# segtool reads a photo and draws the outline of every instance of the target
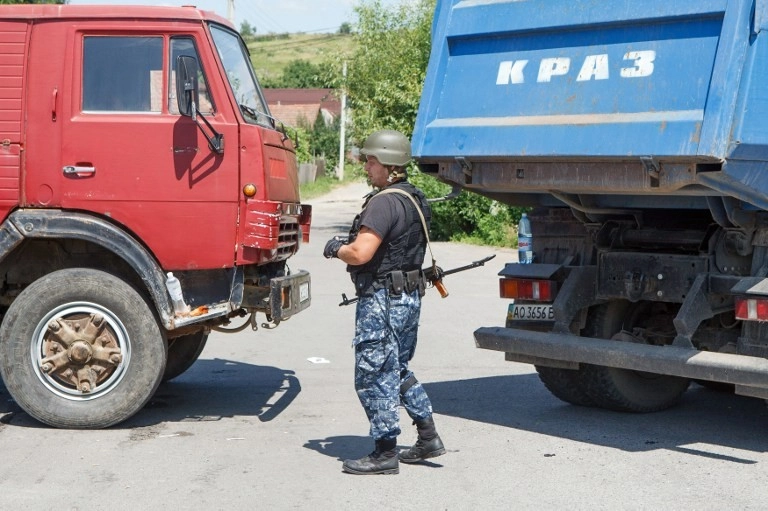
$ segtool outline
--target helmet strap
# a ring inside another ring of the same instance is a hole
[[[391,184],[395,182],[406,178],[408,174],[401,169],[402,168],[396,167],[391,167],[391,170],[387,178],[387,182]]]

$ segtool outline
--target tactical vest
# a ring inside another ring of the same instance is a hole
[[[426,238],[420,217],[413,204],[409,198],[393,192],[390,196],[401,203],[406,213],[405,219],[407,227],[396,239],[384,240],[370,261],[361,265],[348,265],[346,270],[350,272],[358,296],[367,295],[386,286],[386,278],[389,273],[396,271],[408,272],[412,270],[420,270],[423,263],[426,244]],[[414,197],[423,213],[428,227],[431,220],[431,210],[423,193],[408,182],[403,181],[391,185],[386,189],[397,188],[405,191]],[[349,237],[350,241],[355,239],[361,228],[361,213],[356,216],[351,228]],[[376,194],[367,199],[363,207],[364,211],[370,201],[376,199]]]

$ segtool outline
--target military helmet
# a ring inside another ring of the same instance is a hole
[[[364,156],[374,156],[383,165],[404,167],[411,161],[411,145],[409,139],[399,132],[394,130],[381,130],[371,134],[365,141],[363,147],[359,152]]]

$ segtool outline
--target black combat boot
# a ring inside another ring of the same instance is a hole
[[[359,475],[398,474],[399,470],[398,456],[395,450],[397,443],[397,439],[387,439],[375,441],[375,450],[368,455],[360,459],[354,460],[345,460],[343,463],[343,471],[349,473]]]
[[[418,438],[415,444],[409,450],[398,453],[400,460],[405,463],[415,463],[430,458],[439,456],[446,453],[443,443],[436,431],[434,421],[431,417],[421,421],[413,421],[417,428]]]

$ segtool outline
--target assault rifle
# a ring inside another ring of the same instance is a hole
[[[447,297],[449,293],[442,281],[442,277],[482,266],[487,262],[495,258],[495,254],[466,265],[447,270],[443,270],[438,266],[434,265],[423,270],[424,278],[431,286],[436,288],[440,294],[442,298]],[[357,297],[350,299],[342,292],[342,301],[338,306],[346,306],[356,302],[360,299]]]

